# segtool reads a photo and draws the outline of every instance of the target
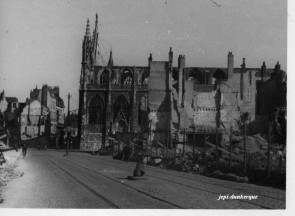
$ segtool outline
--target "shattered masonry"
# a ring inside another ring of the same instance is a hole
[[[170,48],[167,61],[154,61],[151,53],[149,57],[147,66],[115,66],[111,50],[109,60],[106,66],[101,65],[97,59],[99,54],[98,17],[96,14],[95,28],[91,37],[89,20],[87,21],[86,32],[84,37],[82,53],[82,64],[80,81],[79,112],[79,124],[78,135],[80,139],[80,148],[86,150],[100,149],[100,140],[104,145],[108,133],[125,132],[139,132],[151,128],[152,130],[163,131],[163,136],[157,137],[161,142],[166,143],[174,133],[179,133],[178,139],[182,139],[180,131],[184,129],[191,132],[193,124],[199,130],[214,131],[228,131],[231,125],[235,131],[239,129],[242,114],[249,113],[249,130],[253,132],[262,126],[256,121],[261,117],[255,112],[259,109],[258,105],[263,107],[261,100],[257,103],[258,99],[265,96],[266,92],[258,93],[263,90],[258,88],[259,83],[268,82],[273,78],[278,82],[284,82],[285,72],[280,70],[280,66],[278,62],[274,70],[265,68],[265,62],[261,68],[247,68],[244,58],[240,68],[234,68],[234,56],[232,52],[228,52],[228,63],[227,68],[219,68],[211,67],[205,68],[185,66],[185,55],[179,55],[176,63],[173,54],[172,48]],[[169,130],[169,135],[164,132]],[[177,63],[177,68],[173,66]]]

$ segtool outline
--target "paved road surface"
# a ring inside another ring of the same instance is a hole
[[[127,176],[132,174],[136,164],[132,162],[127,163],[122,161],[114,160],[108,156],[93,156],[85,153],[75,152],[71,152],[69,156],[64,156],[64,151],[50,150],[38,150],[28,149],[28,153],[26,157],[18,160],[18,170],[24,172],[23,177],[18,178],[8,183],[8,186],[3,195],[4,202],[0,207],[9,208],[109,208],[170,209],[186,208],[205,209],[251,209],[270,208],[281,209],[285,208],[285,191],[276,189],[248,184],[231,182],[207,177],[146,166],[147,180],[133,181],[127,180]],[[220,195],[233,195],[237,196],[244,195],[258,196],[256,200],[240,199],[232,199],[218,200]]]

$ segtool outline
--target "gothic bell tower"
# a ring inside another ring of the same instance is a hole
[[[79,97],[79,102],[78,125],[78,132],[79,142],[80,144],[86,141],[84,139],[83,132],[84,128],[87,123],[86,112],[86,104],[87,86],[86,86],[88,81],[87,77],[89,73],[90,72],[94,70],[94,66],[98,64],[97,58],[98,56],[98,35],[99,37],[98,28],[98,14],[96,14],[95,28],[94,29],[93,34],[91,37],[89,19],[87,19],[86,29],[82,45],[82,56],[80,80]]]

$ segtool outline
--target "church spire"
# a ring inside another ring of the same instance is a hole
[[[97,62],[98,46],[98,15],[96,12],[96,16],[95,27],[93,33],[93,52],[94,64],[98,63]]]
[[[95,31],[94,29],[95,33],[97,33],[98,27],[98,14],[96,12],[96,16],[95,27]]]
[[[90,33],[90,29],[89,18],[87,20],[86,30],[85,35],[88,39],[89,38],[91,37]]]
[[[110,57],[108,63],[109,64],[106,66],[111,67],[114,65],[113,61],[112,52],[112,48],[110,51]]]

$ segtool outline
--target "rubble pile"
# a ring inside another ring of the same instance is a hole
[[[266,174],[268,159],[268,143],[266,139],[259,134],[246,136],[246,177],[244,171],[244,137],[237,133],[233,133],[231,138],[232,144],[231,168],[230,165],[230,153],[229,134],[223,134],[221,142],[218,148],[218,156],[215,144],[207,142],[204,159],[204,151],[203,147],[195,146],[195,154],[193,157],[191,146],[186,146],[186,151],[185,153],[172,150],[167,151],[160,148],[156,149],[152,148],[145,152],[144,163],[148,165],[174,170],[196,174],[207,175],[212,177],[241,182],[260,182],[266,179]],[[271,143],[270,152],[270,171],[276,181],[283,182],[284,177],[286,170],[285,150],[280,145]],[[114,157],[114,158],[122,160],[124,155],[122,150],[122,152]],[[128,161],[136,161],[136,153],[134,152]]]
[[[9,159],[8,159],[6,163],[0,166],[0,203],[4,202],[3,201],[2,196],[2,192],[4,188],[10,180],[12,180],[18,177],[22,177],[24,175],[23,171],[22,173],[16,171],[15,166],[15,165],[12,161],[10,164]]]

